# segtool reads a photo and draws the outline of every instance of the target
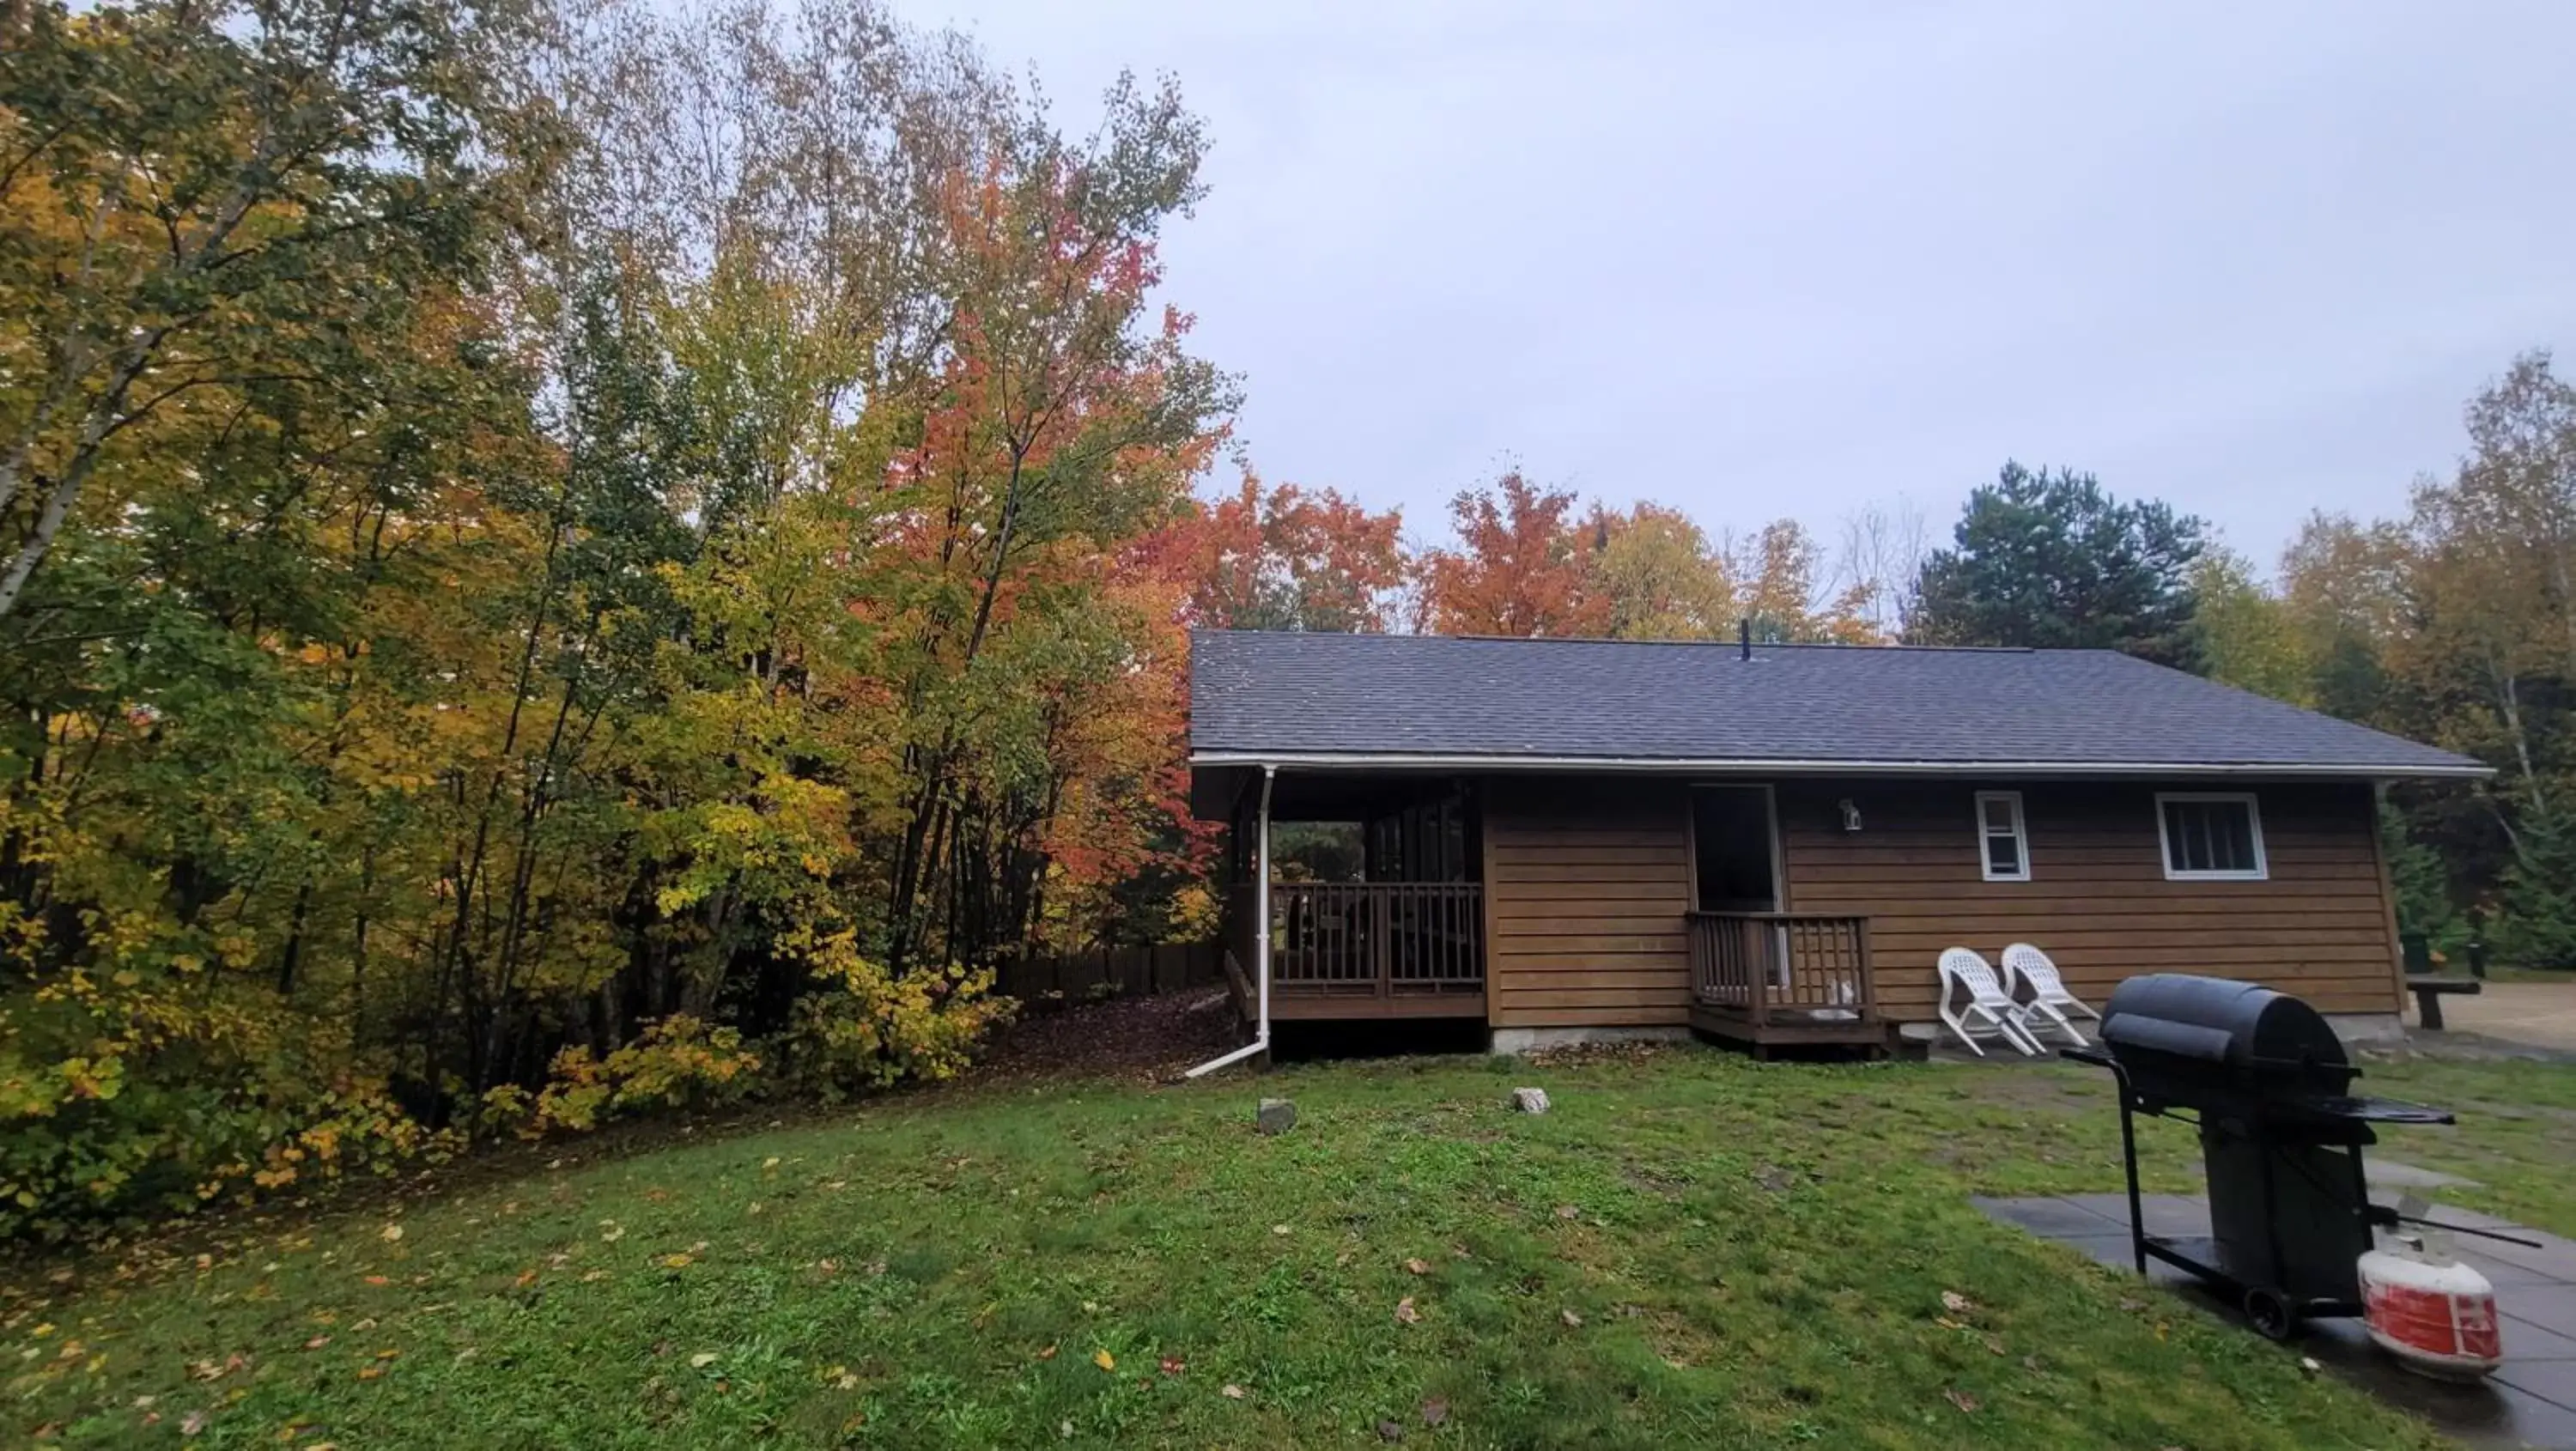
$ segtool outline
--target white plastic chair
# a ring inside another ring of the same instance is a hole
[[[1937,1010],[1941,1019],[1974,1054],[1985,1056],[1976,1039],[1997,1036],[2027,1057],[2045,1053],[2028,1024],[2023,1009],[2007,995],[1987,960],[1969,947],[1951,947],[1941,952],[1937,961],[1942,990]],[[1952,1000],[1957,991],[1965,991],[1969,1000],[1964,1008],[1953,1009]]]
[[[2069,1018],[2069,1012],[2100,1023],[2101,1014],[2070,993],[2064,986],[2058,968],[2043,950],[2029,943],[2014,943],[2005,948],[2001,960],[2005,992],[2029,1014],[2046,1021],[2031,1026],[2043,1028],[2052,1025],[2064,1031],[2081,1047],[2089,1041]]]

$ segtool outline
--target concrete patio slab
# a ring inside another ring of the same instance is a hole
[[[2309,1355],[2346,1380],[2474,1445],[2576,1451],[2576,1243],[2446,1205],[2432,1216],[2452,1223],[2497,1229],[2539,1242],[2535,1249],[2460,1236],[2460,1252],[2496,1284],[2506,1362],[2488,1382],[2461,1386],[2408,1373],[2372,1344],[2358,1320],[2313,1321],[2284,1353]],[[2073,1249],[2114,1270],[2132,1271],[2133,1253],[2124,1194],[2093,1194],[2019,1199],[1977,1198],[1971,1202],[1992,1218]],[[2208,1233],[2207,1207],[2195,1196],[2149,1195],[2140,1202],[2150,1234],[2195,1235]],[[2239,1309],[2196,1279],[2153,1260],[2147,1278],[2223,1318],[2237,1319]]]

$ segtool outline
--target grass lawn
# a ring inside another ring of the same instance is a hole
[[[1470,1447],[1640,1446],[2404,1447],[2438,1445],[2431,1433],[2232,1325],[1980,1217],[1966,1195],[2107,1189],[2117,1183],[2106,1075],[2066,1068],[1760,1065],[1713,1050],[1679,1049],[1541,1066],[1458,1059],[1322,1065],[1174,1090],[1070,1082],[906,1096],[821,1124],[693,1140],[654,1153],[458,1188],[397,1209],[232,1224],[204,1266],[188,1254],[26,1271],[0,1301],[0,1443],[36,1434],[87,1447],[1290,1446],[1407,1444]],[[2532,1118],[2481,1117],[2438,1152],[2413,1133],[2398,1154],[2490,1178],[2489,1205],[2568,1228],[2576,1069],[2520,1063],[2391,1065],[2370,1078],[2377,1091],[2532,1108]],[[1250,1132],[1255,1096],[1293,1096],[1304,1122],[1279,1139]],[[2188,1135],[2152,1139],[2157,1187],[2190,1188]],[[1555,1112],[1518,1117],[1502,1101],[1521,1082],[1548,1087]]]
[[[2356,1091],[2412,1099],[2454,1110],[2462,1120],[2458,1127],[2383,1131],[2379,1154],[2474,1179],[2480,1187],[2443,1190],[2437,1200],[2503,1216],[2576,1239],[2576,1063],[2418,1059],[2402,1062],[2365,1062],[2366,1074]]]

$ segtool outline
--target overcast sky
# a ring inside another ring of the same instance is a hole
[[[1003,65],[1031,67],[1073,124],[1120,66],[1174,73],[1213,131],[1209,198],[1164,247],[1170,299],[1198,315],[1201,350],[1247,382],[1240,434],[1262,474],[1403,504],[1413,534],[1445,533],[1444,500],[1508,462],[1591,495],[1679,503],[1714,528],[1794,513],[1826,535],[1860,503],[1910,495],[1944,536],[1963,495],[2007,457],[2092,469],[2115,492],[2168,498],[2266,563],[2311,508],[2395,512],[2413,476],[2457,461],[2460,404],[2522,349],[2576,339],[2575,3],[2565,0],[2236,0],[2232,3],[1523,4],[1379,0],[900,0],[911,19],[970,30]]]

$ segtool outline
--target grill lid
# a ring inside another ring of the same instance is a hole
[[[2101,1038],[2124,1063],[2143,1053],[2234,1069],[2313,1074],[2327,1081],[2320,1091],[2339,1092],[2351,1075],[2348,1056],[2330,1024],[2305,1001],[2253,984],[2184,974],[2150,974],[2129,979],[2116,988],[2105,1005]]]

